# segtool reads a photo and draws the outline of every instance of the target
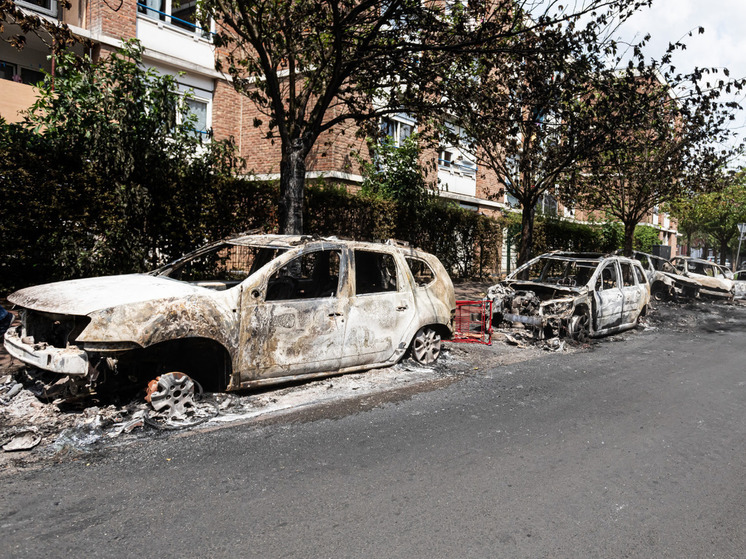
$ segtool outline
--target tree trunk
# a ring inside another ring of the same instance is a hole
[[[623,251],[625,256],[631,257],[633,252],[634,236],[635,230],[637,223],[635,222],[624,222],[624,244]]]
[[[308,151],[302,139],[293,139],[289,146],[283,145],[280,171],[280,182],[279,233],[284,234],[292,234],[296,235],[303,234],[303,212],[306,164],[305,160]]]
[[[720,265],[725,266],[728,255],[728,243],[730,239],[722,239],[720,243]]]
[[[521,239],[519,252],[517,262],[517,266],[520,266],[526,262],[531,258],[533,237],[535,210],[535,205],[533,205],[529,208],[524,205],[522,212],[521,225]]]

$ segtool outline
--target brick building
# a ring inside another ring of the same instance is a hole
[[[146,0],[74,0],[71,10],[60,9],[56,0],[16,0],[17,5],[37,15],[67,24],[73,32],[92,41],[95,46],[91,54],[94,59],[120,46],[123,40],[136,38],[144,45],[144,62],[160,72],[176,76],[182,90],[192,92],[193,98],[189,103],[202,132],[212,130],[216,138],[234,137],[240,152],[257,178],[273,179],[279,177],[280,144],[266,139],[261,128],[253,127],[255,117],[263,118],[249,99],[235,91],[226,76],[215,70],[216,49],[211,41],[211,29],[203,29],[195,25],[196,1]],[[499,192],[498,182],[488,169],[478,168],[471,156],[454,147],[445,146],[425,154],[435,166],[441,195],[468,209],[492,216],[515,210],[510,196]],[[0,41],[0,114],[9,121],[20,120],[19,112],[32,104],[35,96],[33,85],[43,78],[42,69],[52,73],[53,66],[47,46],[39,37],[28,35],[26,48],[20,51]],[[365,153],[366,147],[363,140],[356,138],[352,126],[345,130],[339,129],[320,138],[307,160],[308,180],[321,177],[343,183],[350,189],[356,189],[362,180],[358,166],[351,152]],[[646,225],[658,229],[661,243],[670,246],[672,255],[677,253],[675,224],[664,214],[651,214]],[[417,123],[406,115],[402,114],[382,119],[381,126],[399,142],[416,130]],[[590,217],[580,210],[572,211],[562,207],[551,195],[546,195],[538,211],[585,222]],[[7,24],[5,33],[14,34],[19,31]]]

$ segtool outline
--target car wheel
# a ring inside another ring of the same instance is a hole
[[[434,363],[438,358],[440,354],[442,345],[441,336],[432,328],[427,326],[420,329],[414,336],[411,346],[411,357],[418,363],[428,365]]]
[[[665,284],[657,283],[652,286],[651,294],[653,299],[658,302],[664,302],[669,300],[670,294],[668,288]]]
[[[570,320],[568,328],[568,334],[571,339],[581,342],[584,342],[588,340],[590,336],[590,316],[587,311],[585,311],[574,315]]]

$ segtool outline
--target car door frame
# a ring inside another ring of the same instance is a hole
[[[345,317],[349,304],[349,267],[346,246],[325,242],[308,244],[295,251],[291,250],[275,259],[242,293],[240,306],[241,312],[239,337],[238,382],[245,385],[260,379],[318,373],[339,370],[345,331]],[[311,253],[325,250],[338,251],[340,256],[337,296],[273,301],[267,301],[268,282],[272,275],[295,259]]]
[[[385,363],[394,360],[406,350],[409,341],[406,337],[417,315],[415,300],[403,255],[397,250],[384,247],[348,247],[349,281],[350,293],[348,310],[346,317],[345,337],[341,361],[343,368]],[[397,282],[397,290],[358,294],[355,251],[364,251],[391,255],[396,266]]]
[[[605,260],[600,263],[593,280],[593,297],[596,310],[594,317],[595,332],[600,332],[620,326],[623,320],[623,305],[624,299],[620,283],[621,271],[616,260]],[[603,270],[610,266],[614,269],[616,276],[616,287],[612,288],[603,288]],[[601,289],[598,288],[599,282],[601,283]]]

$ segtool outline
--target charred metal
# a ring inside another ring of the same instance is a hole
[[[531,330],[536,338],[543,339],[559,336],[583,341],[590,336],[600,336],[633,327],[645,312],[650,298],[649,284],[640,263],[620,256],[555,252],[537,257],[519,268],[502,282],[489,288],[488,298],[493,300],[494,324],[519,324]]]
[[[437,359],[441,340],[452,335],[455,300],[452,282],[439,260],[430,254],[396,243],[363,243],[330,238],[271,235],[243,235],[204,247],[150,273],[75,280],[22,289],[7,299],[21,309],[21,324],[5,333],[5,346],[11,355],[33,367],[82,379],[92,388],[106,383],[148,380],[174,371],[185,373],[209,390],[228,390],[392,365],[410,349],[415,360],[427,363]]]

